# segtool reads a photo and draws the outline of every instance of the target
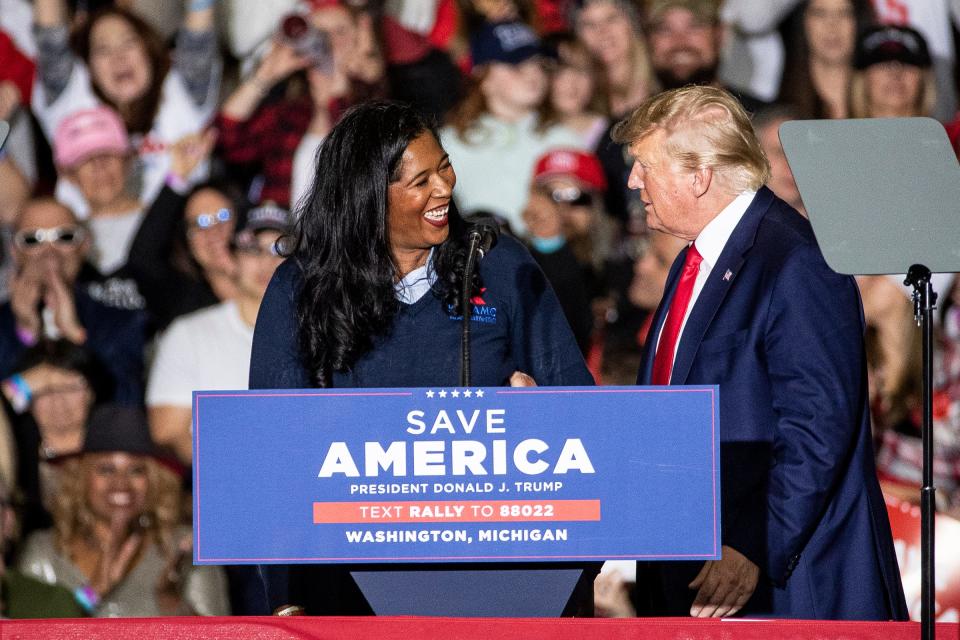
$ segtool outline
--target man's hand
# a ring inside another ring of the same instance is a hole
[[[728,546],[722,546],[722,558],[717,561],[707,561],[695,579],[688,585],[690,589],[699,589],[690,611],[692,617],[723,617],[733,615],[747,603],[756,588],[759,576],[759,567],[739,552]]]

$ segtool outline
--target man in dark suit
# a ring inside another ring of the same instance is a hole
[[[764,186],[770,169],[742,106],[723,89],[692,86],[665,92],[649,99],[615,129],[615,139],[628,145],[635,160],[628,185],[641,193],[649,226],[689,241],[672,266],[662,301],[655,314],[638,379],[639,384],[719,384],[720,394],[722,518],[722,559],[703,563],[670,562],[642,566],[637,588],[649,590],[648,612],[663,615],[723,616],[736,614],[823,619],[906,619],[907,613],[884,503],[876,478],[870,435],[861,306],[854,279],[834,273],[825,262],[807,221]]]

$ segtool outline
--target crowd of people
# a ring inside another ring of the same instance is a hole
[[[355,105],[385,98],[412,104],[441,146],[424,152],[449,157],[438,173],[461,215],[488,214],[529,251],[553,289],[587,368],[597,384],[634,384],[648,331],[674,260],[688,243],[647,226],[644,202],[631,182],[632,152],[610,132],[640,104],[661,92],[694,84],[726,88],[746,110],[772,169],[766,186],[804,217],[807,213],[777,135],[786,120],[928,116],[939,119],[960,154],[956,46],[960,39],[960,0],[192,0],[159,3],[137,0],[0,0],[0,117],[13,127],[0,156],[0,388],[5,411],[0,413],[0,614],[12,617],[269,614],[248,593],[246,571],[190,565],[191,390],[247,388],[258,310],[299,218],[327,206],[315,196],[335,183],[317,171],[319,158],[347,158],[327,137]],[[874,448],[884,490],[917,502],[921,468],[919,339],[908,291],[896,276],[858,278],[865,316]],[[940,294],[935,370],[936,478],[940,511],[960,516],[960,283],[945,275],[934,282]],[[598,615],[635,615],[621,577],[603,572],[596,581]],[[370,291],[331,292],[308,272],[306,282],[323,302],[342,296],[345,307],[378,295],[391,304],[394,290],[369,281]],[[347,335],[340,357],[353,358],[352,327],[329,327],[326,310],[316,307],[317,339]],[[361,386],[362,366],[331,376],[338,386]],[[276,319],[278,340],[290,340],[297,330],[290,317]],[[360,218],[368,202],[346,191],[341,202]],[[350,150],[382,140],[334,141]],[[320,225],[300,229],[301,234],[337,231]],[[334,237],[319,243],[332,253],[339,249]],[[304,372],[295,387],[317,383]],[[261,370],[266,385],[285,386]],[[344,159],[342,171],[364,174]],[[415,386],[400,376],[393,386]]]

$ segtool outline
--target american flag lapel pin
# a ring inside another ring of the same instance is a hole
[[[723,277],[723,281],[728,282],[729,282],[733,274],[731,270],[727,269]]]

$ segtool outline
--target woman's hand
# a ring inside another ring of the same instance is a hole
[[[510,387],[535,387],[538,385],[533,378],[527,374],[516,370],[510,377]]]
[[[238,86],[222,105],[221,112],[226,117],[243,122],[249,119],[263,99],[276,84],[298,70],[308,67],[310,63],[309,59],[298,55],[293,48],[278,41],[274,41],[269,52],[261,61],[253,74]]]
[[[176,141],[170,148],[171,162],[171,173],[185,183],[198,166],[209,157],[217,139],[217,130],[209,128],[203,131],[185,136]]]
[[[155,586],[158,605],[164,615],[192,615],[193,612],[186,607],[182,595],[182,586],[185,577],[182,572],[184,560],[192,555],[192,539],[188,534],[180,539],[174,552],[170,554]]]
[[[123,512],[116,512],[111,518],[108,534],[101,542],[100,555],[89,586],[99,595],[103,596],[110,592],[128,573],[143,543],[143,534],[136,531],[130,533],[129,528],[130,521],[128,515]]]
[[[300,56],[292,47],[274,40],[269,51],[260,63],[252,77],[253,81],[258,84],[262,90],[267,91],[275,85],[295,72],[308,67],[311,61],[306,57]]]

